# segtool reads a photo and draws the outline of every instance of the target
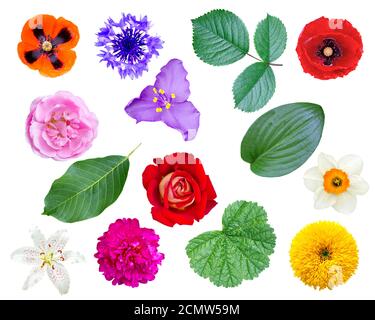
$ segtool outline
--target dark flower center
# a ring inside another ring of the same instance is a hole
[[[54,69],[59,69],[63,67],[63,62],[59,59],[55,53],[56,49],[60,44],[64,44],[72,39],[72,36],[68,29],[66,28],[61,29],[57,36],[53,39],[48,35],[46,35],[42,27],[43,26],[37,26],[33,31],[34,36],[39,42],[39,48],[34,50],[25,52],[25,58],[28,63],[32,64],[36,62],[42,55],[47,55]]]
[[[332,39],[325,39],[320,46],[317,51],[317,56],[323,60],[324,65],[329,66],[333,65],[334,60],[337,58],[342,56],[342,53],[336,41]]]
[[[337,187],[341,187],[343,182],[341,178],[337,177],[335,177],[332,181],[333,186]]]
[[[128,29],[122,30],[122,34],[117,34],[113,42],[113,48],[115,57],[122,61],[127,63],[136,64],[144,59],[145,54],[147,46],[147,34],[140,30],[132,28],[126,28]]]
[[[327,260],[331,258],[331,253],[328,248],[325,248],[321,250],[320,255],[322,260]]]

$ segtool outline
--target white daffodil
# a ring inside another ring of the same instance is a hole
[[[76,263],[84,261],[84,257],[79,253],[71,251],[64,251],[64,248],[68,240],[65,229],[58,231],[47,240],[45,238],[38,228],[32,230],[31,235],[34,243],[34,247],[24,247],[19,249],[12,253],[11,258],[16,261],[24,263],[29,265],[34,266],[30,274],[23,285],[23,289],[26,290],[33,286],[41,280],[46,272],[52,282],[62,295],[68,293],[70,282],[69,275],[63,264],[67,262]]]
[[[369,185],[364,179],[360,177],[363,167],[363,162],[358,156],[352,155],[345,156],[337,162],[332,156],[321,153],[318,158],[318,166],[307,171],[304,176],[304,182],[306,187],[311,191],[315,193],[315,209],[322,209],[332,207],[339,212],[344,213],[352,213],[355,209],[357,201],[356,195],[363,195],[367,193],[369,189]]]

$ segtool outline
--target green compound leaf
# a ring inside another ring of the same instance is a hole
[[[253,112],[258,110],[265,106],[272,97],[275,91],[276,85],[275,77],[271,67],[269,65],[262,62],[258,62],[245,69],[235,81],[233,88],[234,99],[236,108],[246,112]]]
[[[231,12],[223,10],[214,10],[198,18],[192,20],[193,28],[193,45],[196,55],[202,60],[207,63],[215,66],[219,66],[231,64],[243,58],[249,52],[249,35],[245,25],[240,18]]]
[[[77,162],[72,165],[63,176],[55,181],[44,201],[45,202],[44,215],[52,216],[61,221],[70,223],[89,219],[97,216],[117,200],[123,189],[126,181],[130,164],[128,158],[123,156],[110,156],[103,158],[91,159]]]
[[[281,20],[276,17],[271,16],[267,15],[266,19],[263,20],[258,24],[254,38],[255,46],[257,52],[262,59],[266,62],[272,62],[278,59],[283,53],[286,47],[287,39],[287,34],[286,29],[284,25]]]
[[[276,241],[276,237],[273,230],[267,222],[267,215],[263,208],[252,202],[238,201],[228,206],[223,215],[223,231],[214,231],[204,233],[191,240],[186,247],[186,252],[190,260],[190,266],[195,272],[204,278],[208,278],[215,286],[234,287],[240,285],[243,280],[250,280],[256,277],[269,266],[269,256],[273,253]]]
[[[313,153],[317,147],[321,139],[324,126],[325,117],[324,112],[321,106],[310,103],[295,103],[284,105],[271,110],[258,118],[250,128],[244,137],[241,146],[241,156],[244,161],[251,164],[251,169],[255,174],[265,177],[277,177],[289,174],[304,164]]]

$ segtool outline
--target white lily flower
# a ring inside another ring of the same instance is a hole
[[[24,284],[22,289],[26,290],[30,288],[40,281],[46,272],[51,281],[61,294],[65,294],[69,291],[70,280],[69,275],[63,264],[67,262],[76,263],[84,261],[84,257],[80,253],[71,251],[64,251],[64,248],[68,240],[65,229],[58,231],[47,240],[37,227],[30,233],[34,243],[34,247],[24,247],[17,250],[12,253],[11,258],[16,261],[24,263],[29,265],[34,266]]]
[[[306,187],[311,191],[315,193],[315,209],[324,209],[332,206],[337,211],[343,213],[351,213],[355,210],[357,202],[357,195],[363,195],[367,193],[369,189],[368,183],[360,176],[363,168],[363,161],[358,156],[352,155],[345,156],[337,162],[332,156],[321,153],[318,158],[318,166],[307,171],[304,176],[304,182]]]

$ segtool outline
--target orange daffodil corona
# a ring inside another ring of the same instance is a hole
[[[304,182],[306,187],[311,191],[315,193],[314,199],[316,209],[323,209],[333,207],[336,211],[347,214],[351,213],[355,210],[357,202],[356,196],[366,194],[369,189],[368,183],[360,176],[363,168],[363,161],[358,156],[352,155],[345,156],[337,162],[332,156],[321,153],[318,158],[318,166],[310,169],[304,174]]]

